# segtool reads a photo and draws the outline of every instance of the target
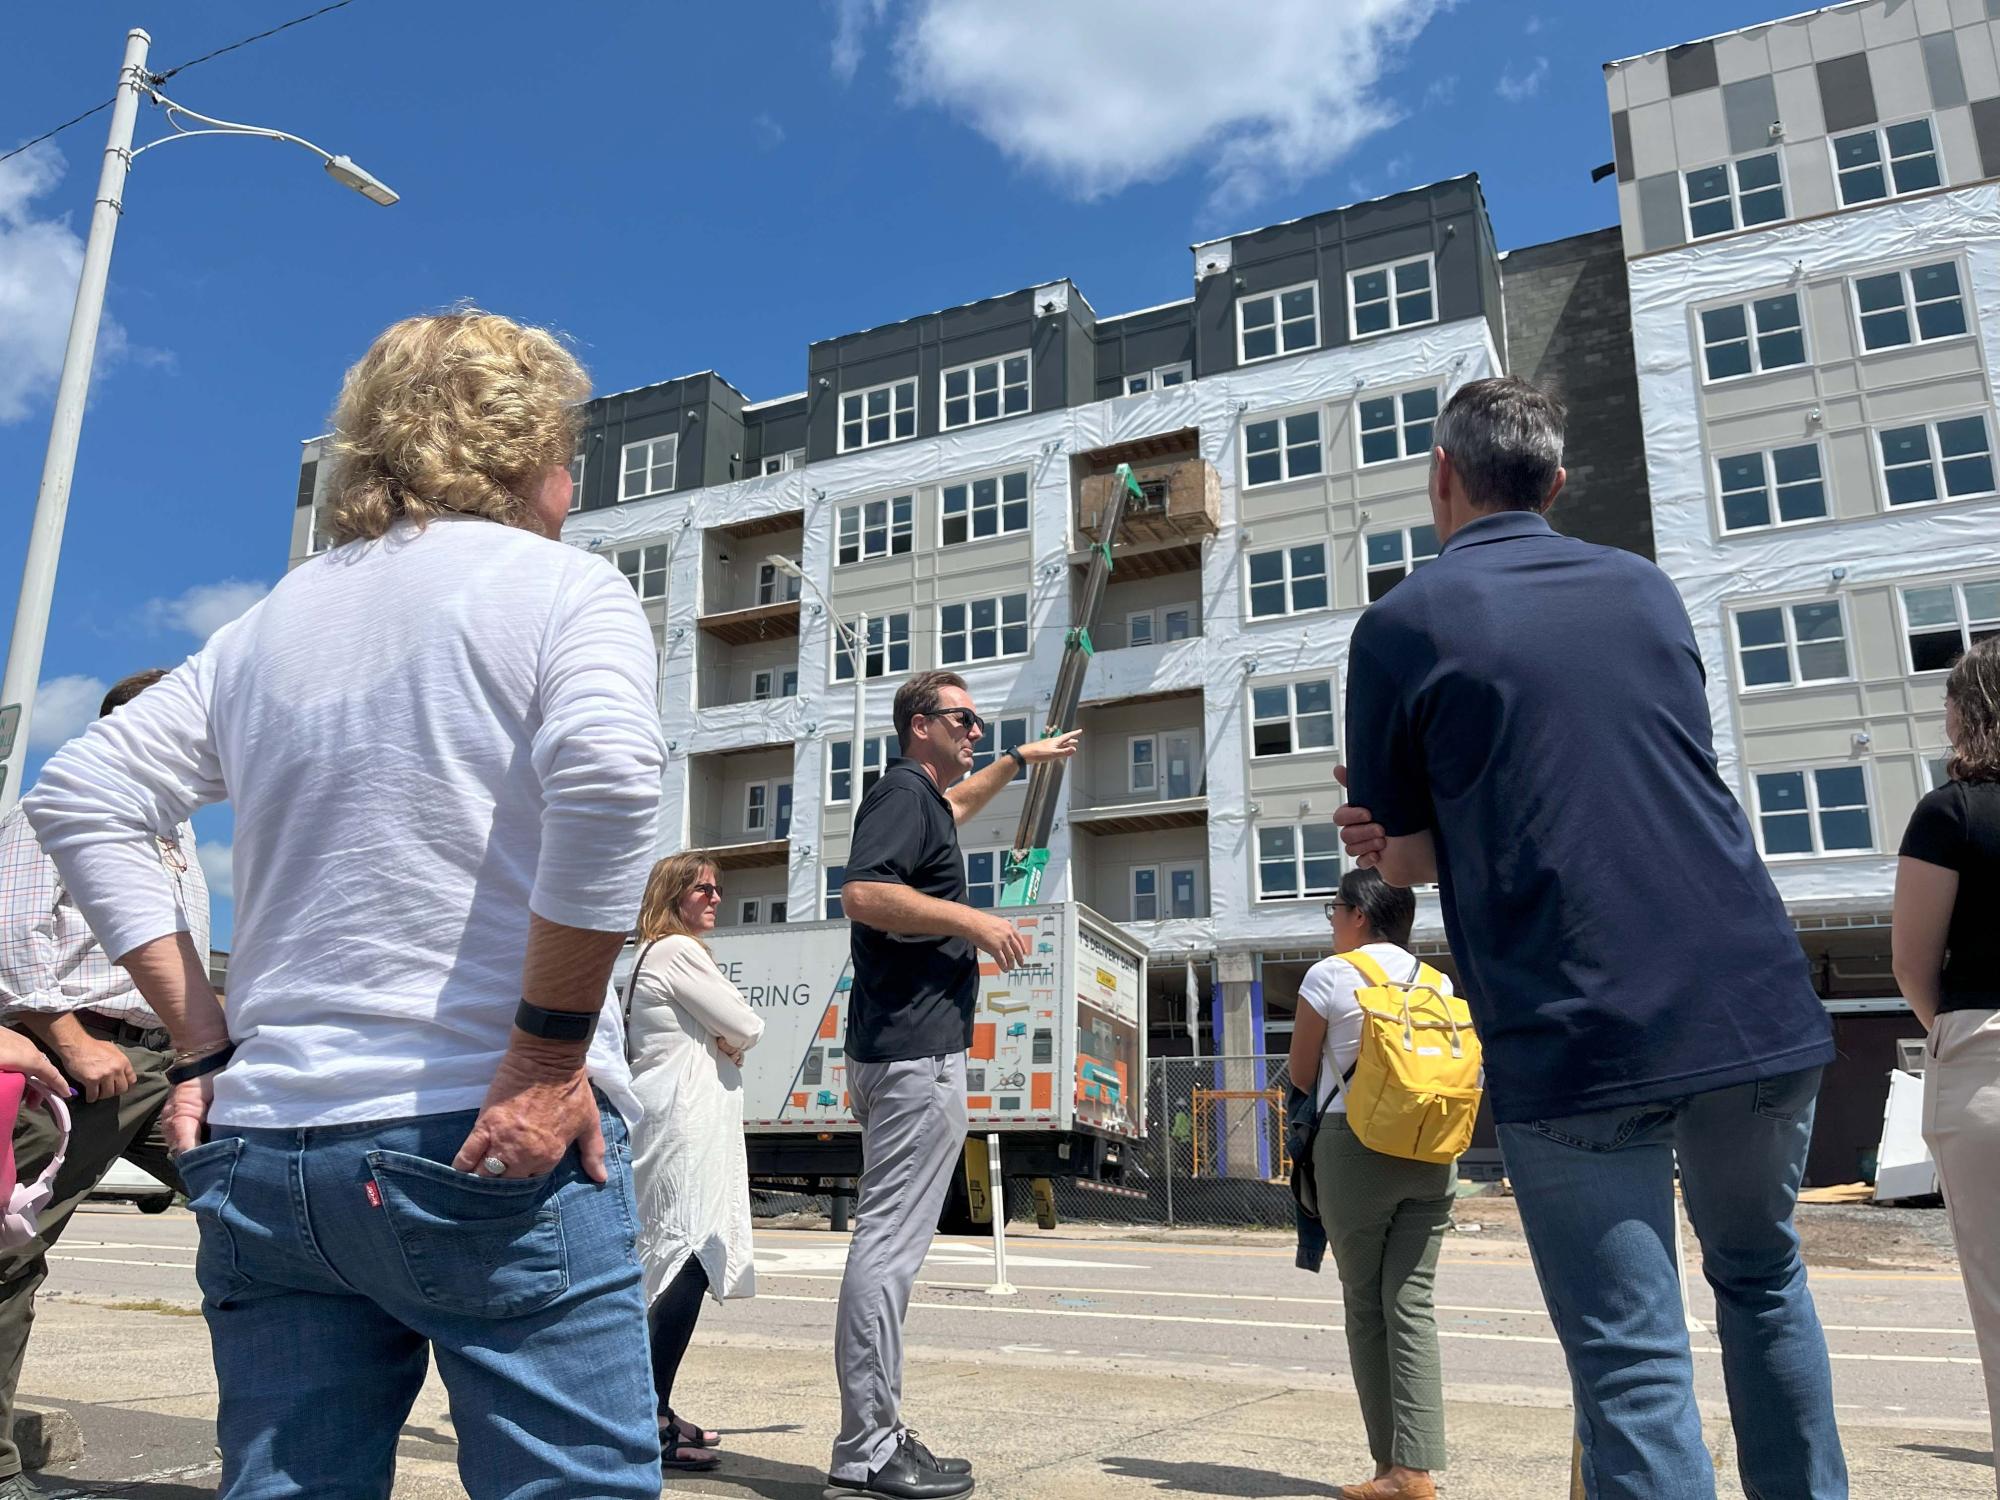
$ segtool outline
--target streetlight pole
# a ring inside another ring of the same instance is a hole
[[[108,278],[108,269],[130,166],[137,155],[172,140],[202,135],[252,136],[295,143],[318,155],[334,180],[383,206],[398,202],[396,193],[346,156],[330,154],[309,141],[280,131],[213,119],[163,97],[147,68],[150,34],[136,27],[128,34],[57,393],[4,675],[0,680],[0,816],[17,801],[46,640],[55,577]],[[163,108],[173,131],[133,150],[138,105],[143,94]],[[190,130],[180,123],[183,116],[209,128]]]
[[[20,780],[45,645],[54,581],[108,276],[108,269],[128,172],[139,100],[147,81],[148,33],[136,28],[128,33],[64,358],[4,675],[0,680],[0,720],[12,719],[12,733],[0,722],[0,741],[7,742],[0,760],[0,815],[10,809],[20,794]]]

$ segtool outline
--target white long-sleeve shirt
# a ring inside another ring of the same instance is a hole
[[[338,548],[302,566],[171,675],[56,753],[23,803],[42,843],[107,953],[117,956],[180,925],[151,837],[211,801],[234,801],[236,914],[227,1019],[238,1053],[217,1080],[211,1119],[239,1127],[299,1128],[478,1108],[509,1040],[532,912],[559,924],[610,932],[630,928],[650,863],[663,759],[651,634],[631,588],[603,559],[490,521],[454,517]],[[631,1100],[616,1007],[607,1005],[589,1055],[593,1078],[625,1108]]]

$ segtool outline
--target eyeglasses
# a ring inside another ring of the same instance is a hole
[[[976,729],[983,735],[988,731],[988,722],[970,708],[959,707],[924,711],[925,716],[953,720],[962,733],[969,733]]]
[[[1325,903],[1324,912],[1327,917],[1332,918],[1339,910],[1354,910],[1353,904],[1340,900],[1332,900]]]
[[[704,882],[695,884],[691,887],[692,891],[707,898],[720,900],[722,893],[722,889],[718,884]]]

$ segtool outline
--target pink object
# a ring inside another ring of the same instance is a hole
[[[53,1198],[57,1175],[63,1164],[70,1138],[71,1122],[65,1100],[17,1072],[0,1072],[0,1189],[7,1193],[4,1212],[0,1212],[0,1249],[11,1249],[26,1243],[38,1233],[38,1215]],[[24,1102],[29,1107],[46,1107],[55,1119],[60,1135],[53,1157],[35,1182],[18,1182],[13,1146],[13,1131]]]

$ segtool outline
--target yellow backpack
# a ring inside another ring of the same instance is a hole
[[[1401,1158],[1439,1164],[1452,1162],[1469,1147],[1481,1099],[1482,1052],[1466,1000],[1443,992],[1443,976],[1423,963],[1408,983],[1394,982],[1371,956],[1357,951],[1339,955],[1368,981],[1356,996],[1362,1012],[1361,1042],[1356,1062],[1343,1082],[1348,1123],[1358,1139],[1373,1150]]]

